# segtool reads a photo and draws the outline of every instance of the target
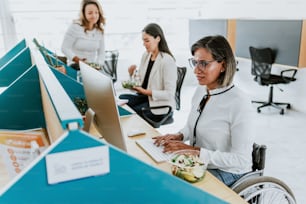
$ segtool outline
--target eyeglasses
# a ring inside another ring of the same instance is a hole
[[[218,60],[213,60],[209,61],[201,60],[198,61],[193,58],[191,58],[188,60],[190,65],[192,69],[196,69],[194,68],[197,67],[202,70],[205,70],[206,66],[215,61],[216,61]]]

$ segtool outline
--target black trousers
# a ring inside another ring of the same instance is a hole
[[[149,107],[149,105],[148,96],[141,94],[135,93],[137,94],[123,94],[118,97],[121,99],[127,99],[128,101],[127,105],[133,109],[136,113],[142,117],[142,113],[141,108],[144,107]]]
[[[121,99],[128,99],[128,101],[127,105],[132,108],[135,112],[145,120],[144,115],[153,121],[158,122],[162,120],[166,115],[164,114],[160,115],[156,114],[154,114],[150,111],[145,111],[144,113],[141,109],[144,107],[147,108],[151,107],[149,105],[148,96],[141,94],[137,94],[123,94],[118,97]],[[171,115],[171,117],[167,119],[168,120],[164,122],[164,124],[171,123],[169,122],[173,121],[173,117]],[[149,121],[148,121],[149,123],[151,122]]]

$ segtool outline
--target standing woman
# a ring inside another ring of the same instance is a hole
[[[142,56],[139,67],[137,69],[136,65],[132,65],[127,69],[131,77],[135,73],[139,74],[140,80],[139,86],[134,86],[133,89],[138,93],[134,94],[123,94],[118,97],[121,99],[128,99],[128,105],[137,113],[142,117],[141,108],[144,107],[150,107],[168,105],[174,108],[175,106],[175,95],[177,75],[177,67],[173,56],[169,49],[163,32],[160,26],[154,23],[149,23],[142,31],[142,36],[143,44],[146,50]],[[157,109],[151,111],[155,114],[163,114],[168,111],[163,109],[158,111]],[[154,115],[148,115],[148,117],[154,120]]]
[[[184,128],[177,133],[171,134],[167,134],[163,136],[155,137],[157,145],[164,145],[164,152],[171,152],[184,149],[190,149],[199,150],[200,157],[208,166],[208,170],[215,176],[229,186],[231,185],[247,172],[251,171],[252,163],[252,145],[254,141],[253,121],[251,101],[247,95],[237,86],[232,83],[236,69],[236,62],[231,48],[227,40],[222,36],[208,36],[199,40],[192,45],[191,50],[193,57],[189,60],[199,84],[192,99],[192,105],[187,122]],[[185,144],[183,140],[189,140],[190,144]]]
[[[83,0],[81,4],[80,15],[79,19],[73,21],[66,33],[62,45],[62,51],[66,56],[71,64],[71,66],[77,70],[79,70],[79,61],[83,61],[87,63],[91,63],[98,64],[101,68],[104,64],[105,56],[104,33],[105,17],[104,19],[102,8],[98,0]]]

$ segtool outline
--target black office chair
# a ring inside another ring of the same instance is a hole
[[[157,107],[142,108],[142,117],[151,125],[155,128],[159,128],[162,125],[169,124],[173,122],[173,111],[171,106],[155,106]],[[177,67],[177,79],[175,97],[176,106],[176,110],[180,110],[180,97],[182,85],[186,74],[187,68],[185,67]],[[167,109],[167,113],[158,115],[153,113],[150,111],[156,109]]]
[[[119,52],[118,50],[112,50],[110,51],[105,51],[105,66],[104,66],[102,71],[108,76],[111,77],[111,78],[114,84],[117,80],[117,66],[118,62]]]
[[[252,64],[251,74],[255,76],[254,80],[258,82],[261,85],[270,86],[269,98],[268,101],[252,101],[252,103],[258,103],[263,104],[257,108],[257,112],[260,113],[263,107],[271,106],[280,110],[280,114],[284,114],[284,109],[279,105],[286,105],[286,108],[290,109],[291,107],[290,103],[282,103],[273,101],[273,84],[286,84],[296,80],[295,77],[297,70],[295,69],[289,69],[281,71],[280,75],[271,74],[272,65],[274,62],[274,54],[271,48],[257,48],[250,46],[249,48]],[[292,76],[287,76],[289,72]]]

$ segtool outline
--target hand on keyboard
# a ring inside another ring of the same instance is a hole
[[[171,159],[171,155],[173,154],[168,153],[164,153],[163,150],[163,146],[156,146],[154,143],[155,140],[151,139],[139,139],[141,140],[136,140],[136,142],[148,155],[158,163],[167,161]]]

